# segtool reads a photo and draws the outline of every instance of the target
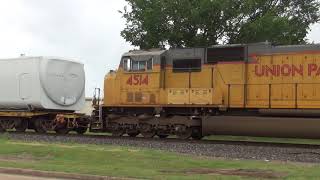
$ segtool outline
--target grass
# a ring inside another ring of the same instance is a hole
[[[10,140],[3,137],[0,140],[0,167],[7,167],[24,168],[40,170],[66,172],[97,175],[154,179],[248,179],[248,176],[235,176],[216,174],[194,173],[194,170],[221,170],[244,169],[268,171],[274,171],[271,173],[283,173],[286,179],[317,179],[320,175],[320,166],[313,164],[270,162],[242,160],[232,160],[212,159],[204,157],[197,157],[173,153],[169,153],[161,151],[126,147],[121,147],[105,145],[101,146],[95,145],[65,144],[53,144],[33,142],[31,143]],[[257,176],[251,176],[251,180],[259,177]],[[193,172],[188,174],[185,172]]]

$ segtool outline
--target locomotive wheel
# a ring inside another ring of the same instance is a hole
[[[138,132],[129,132],[131,133],[126,133],[131,137],[135,137],[141,133]]]
[[[78,133],[76,134],[84,134],[87,130],[87,128],[83,127],[79,127],[74,130]]]
[[[170,135],[164,134],[157,134],[157,135],[160,139],[164,139],[168,137]]]
[[[203,137],[201,131],[202,130],[198,130],[201,128],[196,128],[193,130],[192,137],[191,135],[192,139],[198,140],[201,140]]]
[[[57,128],[59,129],[55,129],[55,132],[58,134],[68,134],[70,130],[67,128]]]
[[[112,130],[112,136],[116,137],[120,137],[124,135],[123,134],[126,132],[122,129],[117,129],[119,130]]]
[[[37,119],[36,119],[34,123],[35,127],[34,128],[35,132],[40,133],[42,134],[47,132],[49,129],[49,125],[50,127],[51,123],[44,119],[40,118],[39,118]]]
[[[176,134],[179,139],[183,139],[184,140],[188,139],[192,136],[193,132],[192,128],[185,128],[185,130],[176,132]]]
[[[15,124],[15,128],[17,132],[25,132],[28,127],[28,120],[26,119],[19,119],[17,120],[16,120]]]
[[[146,132],[141,131],[142,136],[146,138],[153,138],[156,134],[156,132],[154,131],[144,131]]]
[[[142,124],[140,125],[141,129],[140,131],[143,136],[143,137],[148,138],[152,138],[156,135],[156,131],[153,130],[151,125],[147,124]]]
[[[125,130],[122,128],[120,124],[116,123],[112,123],[111,126],[111,130],[112,136],[116,137],[120,137],[124,135],[122,134],[125,134]]]
[[[204,137],[200,134],[192,134],[192,139],[199,140],[200,140]]]

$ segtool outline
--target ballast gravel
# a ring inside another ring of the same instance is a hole
[[[127,138],[129,137],[118,138],[107,136],[96,136],[86,135],[82,136],[72,135],[62,135],[64,136],[49,134],[40,135],[33,133],[20,134],[14,133],[10,133],[7,135],[9,139],[18,140],[29,142],[42,142],[57,143],[55,142],[64,143],[95,144],[100,145],[111,145],[146,148],[179,153],[201,156],[230,159],[245,159],[269,161],[275,161],[273,160],[282,161],[300,162],[313,163],[320,163],[320,145],[319,148],[296,147],[271,146],[260,144],[262,145],[239,144],[227,144],[211,142],[202,143],[202,141],[184,141],[168,139],[167,140],[138,138]]]

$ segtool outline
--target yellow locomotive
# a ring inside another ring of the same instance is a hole
[[[198,139],[206,135],[217,134],[292,137],[303,137],[316,138],[320,137],[320,69],[320,45],[273,46],[268,43],[257,43],[258,44],[212,46],[207,48],[189,48],[164,50],[158,49],[143,51],[130,51],[122,56],[119,67],[117,71],[111,71],[106,75],[104,85],[104,100],[102,105],[96,108],[94,114],[95,118],[91,124],[91,130],[111,131],[114,136],[121,136],[125,134],[136,136],[141,133],[145,137],[152,137],[156,135],[163,138],[173,134],[182,139],[194,138]]]

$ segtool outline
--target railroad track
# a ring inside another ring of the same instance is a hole
[[[267,147],[274,147],[291,148],[318,149],[320,150],[320,144],[314,144],[292,143],[270,142],[249,141],[243,140],[191,140],[193,139],[187,140],[183,140],[175,138],[168,138],[164,139],[158,138],[131,137],[128,136],[116,137],[109,135],[86,134],[82,135],[76,134],[60,134],[52,133],[40,134],[32,132],[26,132],[22,133],[16,132],[12,131],[14,132],[8,132],[9,135],[17,135],[15,136],[9,136],[11,137],[24,136],[26,135],[30,137],[35,137],[35,139],[38,139],[44,136],[45,137],[62,137],[77,138],[96,139],[105,140],[103,141],[112,140],[121,140],[141,142],[146,141],[150,142],[151,141],[157,142],[178,143],[201,144],[212,144],[235,145],[248,146]]]
[[[211,158],[238,159],[263,160],[264,161],[285,161],[315,163],[320,163],[320,145],[314,144],[302,144],[284,143],[262,142],[240,141],[208,140],[183,140],[172,138],[163,139],[157,138],[153,138],[149,139],[141,137],[114,137],[105,135],[89,134],[83,135],[73,134],[61,135],[53,133],[43,134],[39,134],[31,132],[21,133],[13,132],[9,132],[4,135],[10,139],[28,142],[35,142],[62,143],[89,144],[123,146],[126,148],[151,149],[159,150],[167,152],[180,153],[186,155],[199,156],[203,156]]]

